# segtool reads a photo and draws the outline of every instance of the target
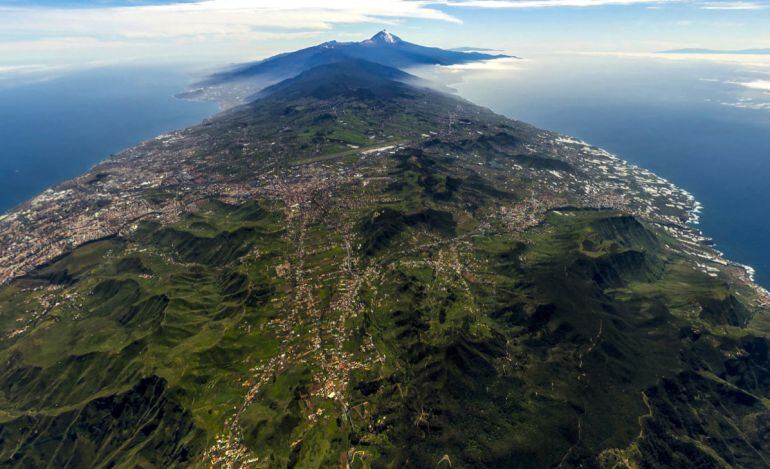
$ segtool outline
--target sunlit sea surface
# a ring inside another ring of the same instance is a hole
[[[414,73],[451,86],[463,97],[510,117],[573,136],[602,147],[635,164],[646,167],[692,193],[704,206],[700,226],[729,258],[756,267],[758,282],[770,287],[770,91],[770,69],[760,65],[643,58],[567,55],[534,57],[493,66],[419,69]],[[217,111],[214,105],[184,101],[173,98],[192,79],[186,72],[155,68],[90,70],[28,85],[0,88],[0,211],[7,210],[57,182],[76,176],[114,152],[168,130],[192,125]]]

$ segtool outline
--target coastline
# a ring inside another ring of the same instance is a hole
[[[0,238],[7,247],[21,238],[17,233],[26,232],[23,245],[0,249],[0,285],[26,274],[58,255],[80,244],[118,233],[127,220],[150,215],[161,221],[173,221],[200,197],[217,197],[236,192],[248,193],[259,190],[257,180],[253,188],[228,188],[226,183],[202,190],[198,195],[187,194],[174,203],[160,208],[149,206],[143,199],[143,191],[179,182],[178,175],[170,175],[168,166],[173,164],[166,150],[190,137],[203,124],[160,134],[128,148],[94,165],[80,176],[61,182],[4,213],[0,219]],[[766,292],[763,287],[755,284],[753,267],[729,260],[714,247],[713,241],[698,228],[703,205],[689,192],[651,171],[631,163],[607,151],[577,138],[533,127],[540,135],[542,145],[553,148],[556,154],[599,176],[590,182],[573,180],[574,192],[583,195],[586,206],[619,208],[659,225],[662,230],[682,241],[690,248],[688,253],[701,259],[704,263],[699,265],[707,274],[715,276],[715,268],[706,263],[732,266],[745,281]],[[145,173],[131,174],[126,163],[147,157],[152,161],[142,161],[147,167]],[[77,206],[87,207],[101,204],[108,199],[112,200],[111,210],[77,213]],[[102,175],[111,180],[107,186],[93,191],[93,181],[101,182]],[[546,177],[558,180],[571,177],[552,170]],[[73,227],[70,232],[55,228],[63,225]],[[607,199],[596,203],[597,195]]]
[[[69,71],[44,82],[27,83],[7,89],[0,89],[0,138],[4,143],[3,157],[0,163],[0,215],[7,213],[42,193],[89,171],[106,158],[162,133],[196,124],[218,112],[215,104],[180,100],[172,96],[190,81],[189,70],[169,63],[168,65],[107,66]]]
[[[707,275],[716,276],[717,268],[709,265],[707,263],[729,266],[737,270],[737,274],[746,283],[751,285],[760,296],[770,299],[770,292],[763,286],[756,283],[755,279],[756,271],[752,266],[728,259],[723,252],[717,249],[713,239],[699,228],[703,206],[690,192],[678,186],[673,182],[637,165],[632,164],[618,156],[577,138],[556,133],[559,142],[569,145],[577,145],[588,149],[589,153],[606,158],[616,164],[615,171],[622,174],[628,172],[643,180],[654,180],[658,188],[642,187],[647,193],[657,194],[660,187],[668,188],[671,192],[668,201],[685,200],[686,204],[679,222],[674,218],[650,211],[650,207],[643,207],[631,208],[637,216],[657,224],[666,232],[680,240],[684,244],[691,247],[690,254],[704,261],[703,263],[696,263]]]

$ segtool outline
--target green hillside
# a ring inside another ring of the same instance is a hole
[[[356,79],[315,94],[324,73],[314,72],[311,82],[296,78],[277,94],[212,119],[167,150],[175,156],[187,148],[216,184],[268,180],[247,198],[209,194],[171,223],[142,217],[110,237],[86,243],[0,288],[0,465],[14,467],[697,467],[762,467],[770,457],[770,331],[762,291],[738,274],[735,265],[704,260],[711,248],[684,239],[667,213],[646,216],[633,202],[610,204],[587,189],[601,174],[570,152],[595,150],[558,141],[559,137],[504,118],[451,97],[398,84],[384,98]],[[175,197],[180,187],[149,188],[143,196],[153,202]]]

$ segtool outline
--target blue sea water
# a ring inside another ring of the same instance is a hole
[[[190,78],[186,73],[170,68],[140,67],[122,68],[94,69],[21,85],[7,85],[0,88],[0,213],[34,196],[49,187],[83,173],[96,163],[123,149],[167,131],[196,124],[217,111],[216,106],[211,103],[191,102],[173,98],[174,94],[183,90]]]
[[[544,57],[523,61],[512,69],[491,71],[463,70],[442,73],[444,81],[451,84],[463,97],[510,117],[531,123],[539,127],[574,136],[605,149],[628,161],[651,170],[692,193],[704,207],[699,228],[712,238],[729,259],[755,267],[757,282],[770,288],[770,94],[766,91],[747,88],[738,83],[770,80],[770,70],[737,64],[642,58]]]
[[[770,287],[770,95],[760,90],[751,90],[735,83],[770,79],[768,70],[728,64],[624,58],[555,56],[526,59],[512,69],[423,71],[424,76],[450,84],[462,96],[508,116],[577,137],[604,148],[633,163],[648,168],[694,194],[704,206],[701,228],[730,259],[756,267],[758,282]],[[168,130],[192,125],[217,111],[214,105],[184,101],[173,98],[189,81],[188,75],[175,69],[135,68],[84,71],[53,80],[0,89],[0,211],[6,210],[60,181],[76,176],[112,153]]]

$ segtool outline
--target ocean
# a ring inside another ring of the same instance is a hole
[[[58,183],[77,176],[112,154],[164,132],[196,124],[217,111],[217,106],[211,103],[191,102],[173,98],[191,79],[187,73],[168,67],[114,67],[88,70],[20,85],[6,84],[0,88],[0,214]]]
[[[770,96],[760,83],[770,78],[770,69],[742,64],[659,59],[643,57],[564,56],[531,57],[499,66],[420,69],[414,72],[454,87],[461,96],[507,116],[585,140],[652,171],[692,193],[704,205],[700,227],[729,259],[755,267],[757,282],[770,287],[770,139]],[[53,185],[75,176],[122,149],[166,131],[192,125],[217,112],[213,104],[179,100],[172,96],[184,89],[191,77],[178,69],[145,67],[96,69],[27,85],[0,88],[0,213]]]
[[[547,129],[573,136],[605,149],[630,162],[650,170],[692,193],[703,206],[699,227],[729,259],[751,266],[756,270],[756,281],[770,288],[770,92],[770,80],[770,67],[747,64],[645,57],[548,56],[515,61],[498,67],[460,67],[422,72],[426,76],[451,86],[463,97],[507,116]]]

